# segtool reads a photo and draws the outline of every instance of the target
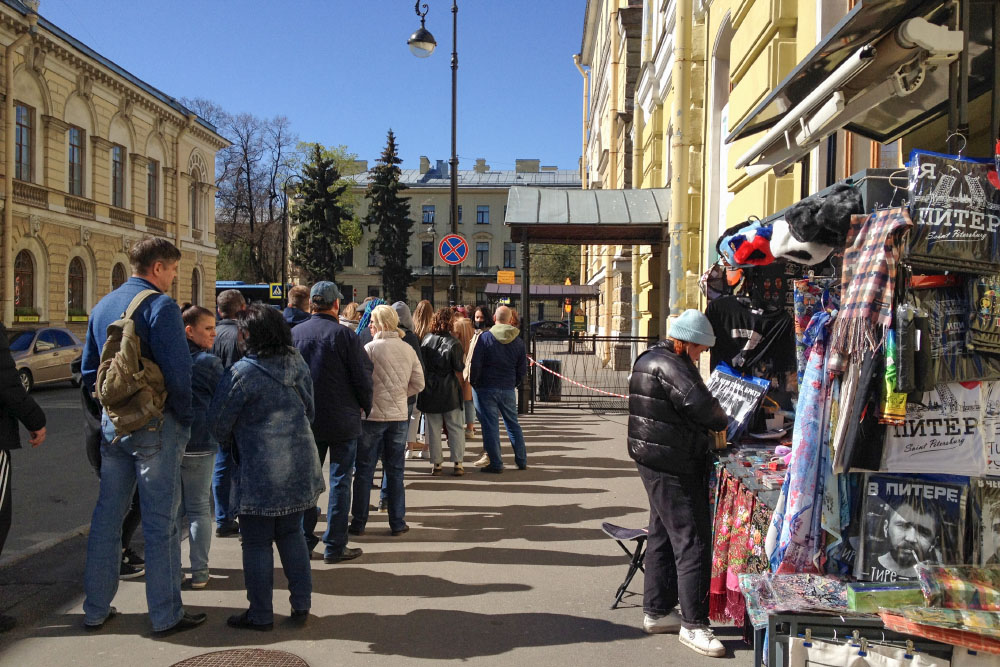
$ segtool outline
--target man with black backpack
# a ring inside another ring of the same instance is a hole
[[[177,276],[180,251],[164,238],[147,238],[132,247],[129,254],[133,277],[101,300],[91,314],[80,372],[87,387],[94,389],[103,407],[100,490],[89,533],[85,574],[84,628],[97,631],[118,612],[111,605],[119,584],[121,522],[138,481],[146,554],[146,593],[148,609],[154,632],[163,635],[195,627],[205,621],[205,614],[186,614],[181,602],[180,540],[176,521],[180,484],[180,467],[193,416],[191,402],[191,361],[179,308],[166,292]]]

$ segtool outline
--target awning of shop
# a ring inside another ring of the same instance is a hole
[[[767,130],[751,149],[738,159],[737,166],[756,176],[772,168],[781,173],[834,131],[843,128],[885,144],[949,112],[949,63],[961,50],[961,31],[949,31],[943,24],[950,16],[949,5],[938,0],[860,0],[802,62],[734,128],[726,140],[730,142]],[[966,0],[971,15],[968,53],[970,57],[969,100],[975,99],[993,86],[992,29],[996,0]]]
[[[540,285],[530,284],[530,297],[544,299],[556,298],[561,299],[566,297],[575,298],[597,298],[600,288],[596,285]],[[484,292],[489,295],[513,296],[522,297],[522,288],[520,284],[507,284],[487,283]]]
[[[513,241],[529,240],[534,243],[571,244],[604,243],[654,243],[662,241],[672,202],[670,189],[585,190],[526,187],[512,187],[509,191],[505,224],[511,227]]]

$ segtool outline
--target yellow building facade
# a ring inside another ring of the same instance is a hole
[[[19,3],[7,0],[0,3],[0,39],[4,46],[4,131],[0,133],[0,152],[4,157],[4,228],[1,260],[3,280],[0,289],[3,323],[8,326],[65,325],[79,333],[85,332],[89,312],[98,300],[131,275],[127,253],[132,244],[148,236],[168,237],[182,252],[180,272],[171,294],[178,301],[213,305],[216,262],[214,200],[215,153],[228,142],[209,124],[171,98],[128,73]]]

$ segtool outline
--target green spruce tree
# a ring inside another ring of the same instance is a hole
[[[342,198],[348,184],[343,181],[333,159],[324,155],[319,145],[315,145],[310,155],[310,161],[303,166],[303,180],[299,190],[303,200],[294,208],[294,219],[298,227],[292,246],[292,261],[304,270],[311,282],[322,280],[335,280],[336,273],[343,268],[342,259],[345,242],[342,226],[351,222],[354,213],[343,203]]]
[[[370,171],[370,180],[365,195],[369,202],[368,213],[364,222],[367,227],[375,230],[374,245],[381,258],[381,276],[383,293],[387,302],[406,301],[407,289],[413,282],[413,275],[409,265],[409,244],[414,222],[409,216],[409,200],[399,195],[407,187],[400,182],[400,162],[394,135],[391,128],[388,133],[386,146],[379,160]]]

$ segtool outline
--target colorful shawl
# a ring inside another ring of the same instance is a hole
[[[794,318],[796,341],[797,369],[797,376],[798,384],[802,383],[811,345],[805,341],[805,333],[814,314],[818,311],[824,309],[823,301],[830,296],[828,291],[834,282],[833,278],[816,277],[799,279],[793,282],[794,290]]]
[[[727,571],[739,481],[727,471],[723,471],[720,483],[720,491],[715,515],[710,593],[710,603],[709,618],[722,622],[726,620],[726,610],[728,598],[727,589]]]
[[[871,215],[858,233],[850,249],[845,253],[844,268],[854,268],[832,335],[831,349],[847,357],[858,357],[867,349],[874,350],[882,344],[892,320],[892,308],[896,271],[902,245],[901,238],[913,225],[905,208],[895,208],[877,211]],[[837,372],[843,371],[838,362]]]
[[[987,611],[1000,611],[1000,566],[985,566],[937,565],[917,564],[916,570],[925,598],[930,606],[973,609]]]
[[[372,311],[379,305],[384,305],[385,301],[379,298],[373,298],[366,306],[362,316],[359,321],[357,331],[359,334],[367,329],[370,323],[371,315]]]
[[[750,553],[750,535],[752,508],[755,501],[753,493],[740,483],[736,491],[733,514],[733,523],[726,574],[726,588],[727,598],[724,616],[733,621],[736,627],[743,627],[745,614],[745,602],[739,586],[739,575],[746,572],[747,564]]]

